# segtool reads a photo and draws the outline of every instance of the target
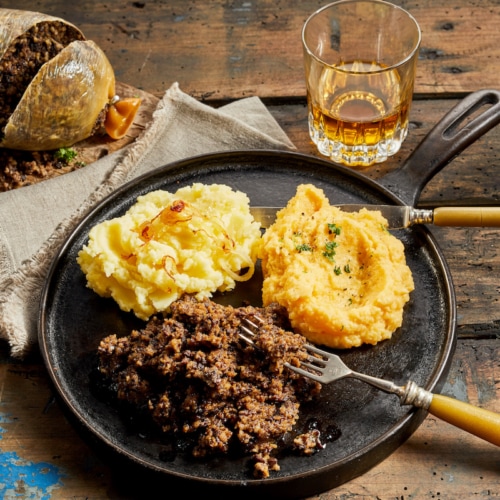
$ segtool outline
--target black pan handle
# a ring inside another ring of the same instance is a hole
[[[400,198],[405,204],[416,205],[421,192],[430,179],[460,153],[484,134],[500,122],[500,92],[495,90],[481,90],[470,94],[461,101],[444,116],[425,137],[401,167],[381,178],[379,182]]]

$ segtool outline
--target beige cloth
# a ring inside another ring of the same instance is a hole
[[[155,168],[180,159],[211,152],[245,149],[294,149],[293,145],[257,96],[240,100],[216,110],[197,101],[181,91],[175,82],[161,100],[148,127],[131,146],[74,172],[31,186],[0,194],[0,336],[10,343],[12,357],[24,357],[37,342],[37,325],[40,297],[47,273],[54,256],[79,219],[102,198],[124,183]]]

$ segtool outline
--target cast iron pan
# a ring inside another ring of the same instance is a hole
[[[85,278],[75,261],[78,252],[86,242],[90,228],[101,221],[123,214],[135,201],[138,196],[155,189],[174,190],[194,182],[227,184],[248,194],[253,205],[283,205],[294,195],[297,184],[312,183],[323,189],[333,203],[354,202],[397,204],[415,204],[424,184],[453,157],[500,121],[499,107],[500,92],[482,91],[466,98],[440,122],[401,168],[378,183],[357,172],[321,159],[290,152],[256,151],[232,152],[196,157],[168,165],[125,185],[102,202],[80,222],[54,261],[42,297],[39,325],[39,339],[44,360],[56,389],[73,420],[91,441],[112,454],[113,460],[129,470],[119,480],[129,495],[135,485],[143,498],[153,486],[167,492],[175,485],[181,487],[184,494],[215,494],[220,498],[261,496],[277,498],[303,498],[335,487],[363,473],[385,458],[410,436],[426,416],[424,411],[401,406],[396,398],[355,380],[347,379],[325,386],[320,401],[304,408],[299,427],[314,423],[326,434],[339,436],[318,453],[308,458],[297,456],[285,448],[278,458],[282,469],[264,480],[252,479],[247,458],[227,456],[197,461],[123,415],[95,388],[96,360],[95,353],[99,340],[109,333],[126,334],[142,324],[132,315],[121,312],[112,300],[102,299],[86,287]],[[447,375],[455,345],[455,298],[449,270],[430,232],[423,226],[395,232],[405,245],[407,261],[412,270],[416,287],[406,308],[403,325],[389,341],[340,353],[345,362],[356,370],[404,384],[410,379],[432,391],[439,391]],[[217,299],[238,306],[246,298],[260,305],[260,277],[258,273],[252,281]]]

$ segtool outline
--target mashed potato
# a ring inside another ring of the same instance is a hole
[[[77,261],[86,276],[88,286],[103,297],[112,297],[124,311],[132,311],[140,318],[145,320],[155,313],[167,311],[170,304],[184,293],[194,294],[199,299],[208,298],[216,291],[227,291],[233,289],[237,281],[247,280],[253,275],[258,242],[261,236],[259,224],[255,222],[249,211],[249,201],[247,195],[223,185],[204,185],[198,183],[171,193],[164,191],[154,191],[138,198],[137,202],[121,217],[102,222],[91,229],[88,243],[79,253]]]
[[[263,301],[265,305],[277,302],[288,310],[292,326],[314,343],[336,348],[350,348],[364,343],[373,344],[390,337],[396,328],[402,324],[403,309],[414,286],[410,269],[406,264],[403,244],[386,230],[387,222],[380,213],[364,209],[357,213],[346,213],[330,205],[322,191],[311,185],[301,185],[286,207],[278,213],[276,222],[267,230],[262,239],[260,253],[264,277],[263,290]]]

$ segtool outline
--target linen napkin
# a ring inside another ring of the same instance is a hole
[[[76,224],[97,202],[127,181],[173,161],[205,153],[242,149],[296,149],[258,97],[242,99],[217,109],[212,108],[187,95],[174,82],[159,102],[150,123],[133,144],[76,171],[30,186],[0,194],[0,337],[9,342],[11,355],[17,358],[24,358],[37,344],[37,324],[40,296],[51,263],[55,255]]]

